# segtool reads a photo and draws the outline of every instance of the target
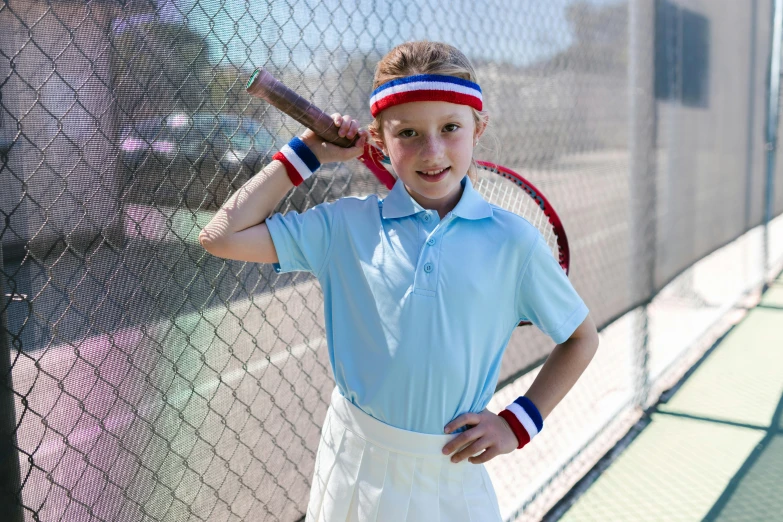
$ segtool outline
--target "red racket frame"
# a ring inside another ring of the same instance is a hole
[[[546,197],[534,185],[519,174],[512,170],[500,165],[486,161],[476,160],[478,165],[499,175],[514,183],[527,193],[539,206],[553,228],[558,248],[559,257],[558,262],[568,275],[570,265],[570,253],[566,233],[559,217]],[[396,181],[395,177],[389,172],[383,164],[383,154],[378,148],[367,144],[364,153],[358,158],[390,191]]]

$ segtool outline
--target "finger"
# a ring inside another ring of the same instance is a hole
[[[359,138],[354,145],[355,148],[359,148],[363,149],[365,144],[369,139],[369,132],[365,129],[361,129],[357,131]]]
[[[349,129],[346,135],[348,138],[352,138],[357,134],[359,127],[359,122],[356,120],[351,120]]]
[[[460,434],[446,444],[443,449],[443,454],[448,455],[466,446],[472,442],[480,438],[483,434],[483,430],[479,430],[477,427],[466,431]]]
[[[485,463],[494,458],[500,454],[494,447],[491,447],[480,454],[480,455],[468,458],[468,461],[474,464],[481,464]]]
[[[491,446],[491,442],[486,439],[482,437],[478,440],[474,442],[466,448],[460,451],[451,457],[451,461],[456,463],[473,456],[478,454]]]
[[[349,115],[345,115],[342,117],[342,121],[340,127],[338,131],[338,135],[342,137],[345,137],[350,127],[350,122],[352,121]],[[348,125],[345,124],[348,123]]]
[[[448,424],[446,425],[445,429],[445,433],[451,433],[464,426],[469,425],[478,425],[480,421],[480,417],[479,414],[473,413],[466,413],[459,416]]]
[[[333,121],[337,127],[340,127],[343,121],[343,116],[339,113],[333,113],[331,116],[333,120]]]

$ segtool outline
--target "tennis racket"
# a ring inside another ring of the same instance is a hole
[[[485,161],[476,161],[478,173],[475,189],[490,203],[522,216],[539,230],[567,275],[570,265],[570,254],[566,234],[559,217],[545,196],[531,183],[511,169]],[[253,96],[263,99],[312,131],[323,140],[344,147],[351,147],[360,136],[351,139],[338,136],[338,129],[329,115],[284,85],[262,67],[254,71],[247,83],[246,90]],[[358,159],[390,190],[396,181],[389,161],[377,147],[367,143],[363,154]]]

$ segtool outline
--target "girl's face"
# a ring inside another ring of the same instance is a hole
[[[461,181],[470,168],[475,142],[484,130],[483,126],[477,130],[471,107],[439,101],[423,101],[400,104],[384,110],[382,122],[384,153],[389,156],[395,172],[405,185],[411,197],[424,208],[438,211],[441,217],[453,209],[461,197]]]

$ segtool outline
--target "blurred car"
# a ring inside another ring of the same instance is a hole
[[[145,119],[123,128],[120,135],[121,160],[125,171],[123,197],[128,202],[166,206],[186,206],[192,209],[216,209],[270,159],[272,154],[287,142],[287,137],[274,136],[265,129],[260,122],[236,115],[201,113],[189,114],[175,113],[166,117]]]

